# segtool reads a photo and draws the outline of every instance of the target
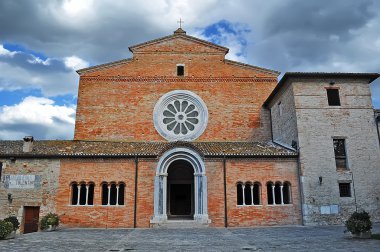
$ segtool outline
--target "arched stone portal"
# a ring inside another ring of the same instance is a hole
[[[193,176],[193,181],[190,185],[192,189],[193,201],[189,216],[193,215],[194,221],[201,223],[209,223],[207,207],[207,178],[204,163],[199,154],[190,149],[181,147],[182,148],[175,148],[164,153],[160,159],[157,166],[154,189],[154,215],[151,221],[152,224],[157,224],[167,222],[168,218],[168,214],[172,215],[172,209],[168,208],[170,205],[170,201],[168,201],[168,176],[168,172],[173,172],[174,177],[175,169],[181,169],[185,171],[192,168]],[[170,177],[169,185],[173,182]],[[185,176],[188,182],[189,176]],[[181,166],[183,168],[177,168]]]

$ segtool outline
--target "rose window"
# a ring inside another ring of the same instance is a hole
[[[207,108],[202,99],[192,92],[183,90],[177,90],[165,94],[157,103],[154,110],[154,123],[157,130],[162,136],[168,140],[193,140],[201,135],[206,127],[208,116]]]

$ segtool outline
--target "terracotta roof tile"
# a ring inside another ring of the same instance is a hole
[[[252,156],[263,157],[271,156],[275,157],[282,156],[298,156],[297,152],[283,147],[272,142],[180,142],[126,142],[104,141],[87,141],[67,140],[63,141],[59,140],[46,140],[44,141],[34,141],[32,152],[26,153],[22,152],[23,141],[0,141],[0,157],[84,157],[110,157],[143,156],[149,156],[156,157],[161,155],[166,151],[175,147],[186,147],[194,149],[203,156]]]

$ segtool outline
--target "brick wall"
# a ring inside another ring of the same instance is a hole
[[[106,67],[94,69],[81,74],[79,88],[75,132],[75,139],[88,139],[105,140],[109,139],[158,141],[163,139],[156,131],[153,124],[153,109],[159,98],[166,93],[173,90],[188,90],[194,92],[204,100],[209,112],[209,120],[207,128],[199,140],[210,140],[215,141],[224,140],[237,141],[266,140],[270,138],[270,128],[267,114],[263,113],[261,107],[264,101],[273,89],[277,82],[277,74],[271,71],[224,60],[224,52],[208,46],[179,38],[139,48],[134,51],[133,59]],[[185,64],[185,77],[176,77],[176,64]]]
[[[297,173],[297,160],[244,160],[240,159],[238,160],[228,160],[226,165],[227,169],[227,187],[228,225],[232,227],[245,226],[276,225],[297,225],[301,224],[301,213],[299,201],[299,191]],[[237,206],[237,182],[248,182],[259,182],[261,185],[261,205],[257,206]],[[283,182],[287,181],[291,183],[292,204],[280,205],[268,205],[266,183],[270,181],[275,182]]]
[[[71,227],[100,227],[105,228],[124,227],[134,227],[134,190],[135,164],[134,159],[66,159],[61,161],[61,172],[59,178],[59,188],[57,193],[56,206],[57,213],[61,216],[61,221],[63,225]],[[260,160],[238,159],[226,161],[227,182],[228,226],[284,225],[291,224],[300,224],[300,213],[297,176],[297,165],[296,160]],[[150,221],[153,215],[154,199],[154,180],[157,163],[155,159],[138,159],[138,189],[136,222],[138,228],[146,228],[150,226]],[[208,210],[212,227],[224,227],[224,200],[223,159],[206,159],[205,164],[208,183]],[[236,185],[237,181],[259,181],[262,185],[261,206],[238,206],[236,201],[237,193]],[[267,204],[266,185],[267,181],[290,181],[292,190],[292,204],[271,206]],[[105,181],[125,182],[126,186],[124,206],[101,206],[101,183]],[[93,182],[95,185],[93,206],[74,206],[70,204],[71,195],[70,183],[75,182]]]

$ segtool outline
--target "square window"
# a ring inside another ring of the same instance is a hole
[[[177,76],[184,76],[184,66],[182,65],[177,65]]]
[[[339,189],[340,197],[351,197],[351,190],[350,183],[339,183]]]
[[[340,105],[339,89],[333,89],[329,88],[331,89],[326,89],[327,91],[328,105],[331,106],[340,106],[341,104]]]

